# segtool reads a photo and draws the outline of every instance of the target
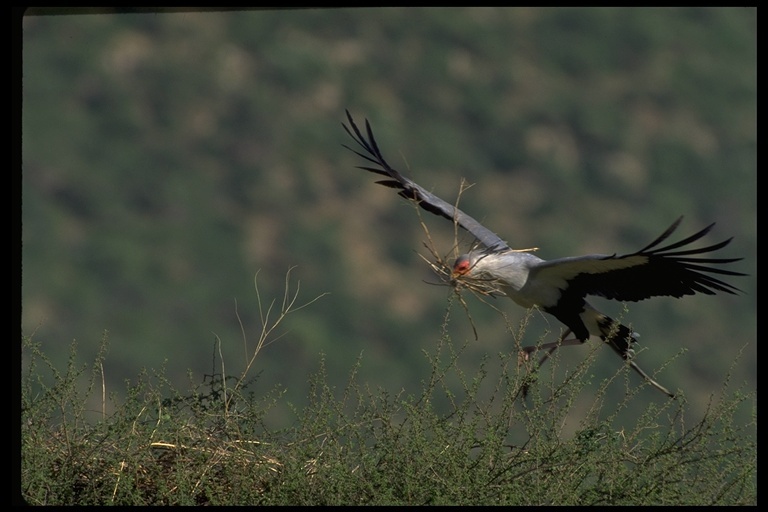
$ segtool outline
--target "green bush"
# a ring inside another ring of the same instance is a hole
[[[284,399],[279,387],[261,396],[253,391],[252,364],[284,318],[312,302],[299,306],[286,278],[286,291],[278,313],[274,301],[261,314],[263,329],[244,371],[238,376],[227,375],[225,361],[218,359],[220,369],[197,383],[191,374],[189,391],[178,392],[164,376],[165,369],[139,374],[121,402],[105,396],[103,389],[107,335],[94,364],[78,366],[75,343],[66,370],[59,373],[31,336],[22,338],[25,369],[22,379],[22,498],[32,505],[689,505],[756,505],[756,393],[731,389],[727,378],[718,397],[713,397],[706,416],[690,425],[686,422],[686,398],[641,403],[640,386],[630,386],[619,404],[605,401],[609,381],[632,374],[626,365],[594,392],[589,387],[594,353],[564,376],[558,371],[557,351],[548,370],[532,376],[507,354],[488,359],[470,376],[459,365],[464,346],[455,346],[448,334],[450,303],[438,346],[425,356],[432,367],[419,392],[392,394],[370,388],[360,381],[361,357],[352,369],[344,390],[331,388],[322,362],[312,380],[308,407],[294,410],[296,422],[286,429],[269,428],[265,418]],[[593,404],[572,432],[565,429],[568,415],[577,415],[573,404],[587,392]],[[631,405],[644,411],[633,425],[619,424],[617,414]],[[733,423],[736,410],[751,406],[753,419],[747,426]],[[94,418],[87,404],[94,398],[103,406]]]

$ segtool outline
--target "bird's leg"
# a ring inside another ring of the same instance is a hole
[[[544,364],[551,355],[558,347],[566,345],[575,345],[583,343],[583,340],[576,338],[565,339],[572,331],[568,328],[558,339],[556,342],[551,342],[543,344],[539,346],[531,346],[523,347],[520,352],[518,358],[519,365],[530,360],[531,354],[542,349],[546,350],[545,354],[540,360],[538,364],[532,371],[535,371]],[[527,396],[529,388],[529,383],[525,383],[522,388],[522,394],[524,398]]]
[[[520,364],[529,361],[532,353],[542,350],[546,350],[545,354],[540,360],[538,364],[532,371],[535,371],[542,366],[558,347],[569,345],[577,345],[584,342],[577,338],[563,339],[573,331],[568,329],[559,337],[558,341],[546,343],[539,346],[528,346],[521,349],[518,360]],[[671,398],[675,398],[675,395],[657,382],[642,370],[631,358],[631,351],[622,352],[613,342],[611,345],[629,364],[641,377],[654,387]],[[528,391],[527,383],[523,388],[523,396],[526,396]]]
[[[576,338],[565,339],[572,331],[568,328],[559,338],[556,342],[551,342],[543,344],[539,346],[531,346],[523,347],[519,355],[519,363],[521,364],[529,360],[531,354],[539,350],[545,349],[546,352],[539,362],[537,368],[541,366],[551,355],[560,346],[583,344],[583,341]]]

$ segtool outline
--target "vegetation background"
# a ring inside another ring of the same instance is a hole
[[[83,360],[94,360],[106,330],[110,349],[104,364],[107,392],[119,392],[145,368],[164,368],[170,380],[180,385],[213,372],[214,340],[219,337],[224,359],[235,372],[245,366],[242,337],[254,340],[261,328],[254,275],[263,298],[281,297],[287,269],[300,281],[302,299],[326,295],[285,322],[282,338],[266,347],[256,362],[264,391],[280,385],[286,396],[266,420],[276,426],[290,424],[309,393],[308,376],[318,370],[322,356],[329,381],[341,387],[359,358],[358,377],[374,389],[411,393],[430,375],[425,354],[438,340],[450,289],[423,284],[437,280],[419,256],[425,236],[413,207],[355,167],[361,160],[341,146],[351,142],[341,127],[347,107],[359,122],[368,117],[388,161],[449,201],[456,198],[462,177],[476,185],[462,195],[462,207],[517,247],[539,247],[540,257],[633,251],[649,242],[682,214],[681,237],[717,221],[709,242],[735,237],[722,256],[745,258],[731,267],[751,276],[732,280],[743,296],[698,296],[608,307],[642,333],[639,365],[651,372],[686,350],[656,378],[672,390],[683,390],[695,422],[733,365],[734,381],[756,387],[756,8],[640,8],[375,8],[68,14],[23,17],[22,196],[22,334],[33,337],[53,361],[65,365],[73,339]],[[483,303],[468,300],[480,339],[469,344],[460,364],[471,372],[487,356],[516,350],[504,317]],[[423,216],[440,252],[451,253],[454,229],[445,220]],[[534,313],[522,344],[533,344],[546,332],[553,339],[560,326]],[[594,370],[596,387],[621,364],[610,350],[600,350]],[[451,335],[457,342],[473,337],[470,322],[454,312]],[[563,349],[563,370],[587,357],[587,347]],[[507,300],[495,302],[514,326],[526,313]],[[644,389],[646,401],[665,401],[655,389]],[[620,381],[608,390],[618,398],[625,392]]]

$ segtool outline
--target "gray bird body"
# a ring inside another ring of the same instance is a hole
[[[493,280],[498,288],[509,298],[523,308],[537,307],[557,317],[557,307],[569,285],[569,280],[578,274],[599,273],[605,271],[600,263],[607,256],[595,255],[546,261],[529,252],[511,251],[496,253],[486,253],[482,251],[475,251],[458,257],[457,262],[468,261],[470,270],[467,274],[476,279]],[[568,310],[577,315],[560,318],[583,342],[591,335],[603,338],[608,335],[613,323],[611,319],[594,308],[584,298]]]
[[[560,289],[567,287],[567,282],[555,274],[546,272],[546,261],[529,252],[510,251],[489,253],[484,251],[473,251],[457,259],[468,258],[471,269],[469,273],[473,278],[496,280],[504,294],[520,306],[526,308],[555,304],[561,295]]]

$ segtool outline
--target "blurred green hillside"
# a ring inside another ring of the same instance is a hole
[[[214,338],[220,337],[225,361],[233,373],[245,364],[240,318],[249,341],[255,342],[261,326],[253,276],[257,273],[262,300],[281,299],[287,269],[300,283],[300,299],[331,293],[287,320],[284,337],[266,348],[259,359],[260,387],[284,386],[290,402],[301,404],[307,393],[307,379],[324,353],[329,376],[341,385],[362,353],[361,373],[372,388],[408,392],[429,376],[425,356],[439,337],[450,289],[423,284],[437,280],[418,255],[426,238],[413,207],[356,167],[362,161],[341,146],[351,143],[341,126],[347,107],[360,123],[367,117],[389,162],[450,202],[456,199],[462,177],[475,184],[461,196],[461,207],[517,247],[539,247],[540,257],[635,251],[652,240],[682,214],[681,238],[717,221],[709,242],[735,237],[722,256],[745,258],[731,267],[751,276],[732,280],[743,296],[699,296],[631,304],[624,319],[643,335],[640,365],[650,372],[687,348],[658,378],[666,387],[683,390],[699,413],[720,386],[742,347],[747,346],[734,371],[734,383],[756,384],[756,9],[379,8],[33,15],[23,18],[22,195],[22,333],[33,336],[63,365],[73,338],[87,361],[107,330],[111,346],[105,370],[109,391],[118,391],[143,368],[166,367],[170,377],[184,383],[189,368],[197,379],[214,370]],[[485,355],[515,350],[501,315],[467,296],[479,337],[462,357],[467,369],[476,368]],[[442,219],[423,214],[440,253],[451,255],[454,229]],[[560,325],[534,313],[523,344],[535,343],[546,330],[553,338]],[[460,308],[454,307],[449,328],[455,341],[472,337],[471,325]],[[598,383],[622,364],[611,351],[603,349],[595,375]],[[506,299],[493,302],[516,326],[526,313]],[[562,359],[581,360],[588,348],[564,348]],[[647,400],[664,400],[649,388]],[[292,418],[285,410],[275,423]]]

